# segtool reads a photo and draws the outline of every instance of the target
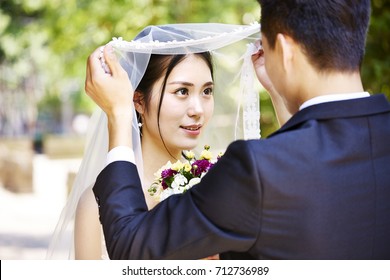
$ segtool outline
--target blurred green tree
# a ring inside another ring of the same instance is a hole
[[[372,12],[370,24],[367,41],[366,53],[362,68],[362,75],[365,88],[372,93],[384,93],[390,100],[390,84],[389,80],[390,76],[390,18],[390,1],[386,0],[372,0],[372,4],[371,6]]]
[[[37,109],[45,116],[52,114],[52,118],[44,118],[59,122],[64,115],[59,112],[64,109],[64,100],[74,113],[90,113],[95,106],[84,93],[85,64],[87,57],[97,46],[107,43],[113,37],[133,38],[143,27],[149,25],[184,22],[203,22],[248,23],[258,20],[259,8],[256,1],[245,2],[238,0],[202,0],[198,1],[182,0],[119,0],[115,1],[105,0],[94,1],[84,0],[1,0],[0,5],[0,76],[2,96],[0,102],[2,108],[12,108],[14,114],[16,101],[10,101],[17,91],[22,96],[31,96],[29,104],[32,112],[24,121],[28,123],[27,127],[33,127],[39,115]],[[15,131],[4,132],[0,122],[0,134],[13,135]],[[0,115],[10,115],[9,111],[0,111]],[[57,99],[61,102],[52,102]],[[48,131],[53,129],[45,127]]]
[[[90,114],[95,106],[84,93],[85,62],[89,53],[98,46],[106,43],[113,37],[133,38],[142,28],[148,25],[187,22],[218,22],[238,24],[249,23],[259,19],[260,10],[256,1],[227,0],[200,0],[196,1],[186,0],[119,0],[115,1],[105,0],[94,1],[84,0],[0,0],[0,135],[34,134],[40,111],[48,121],[56,121],[57,125],[52,127],[64,126],[63,117],[80,113]],[[383,92],[390,98],[390,88],[388,80],[390,69],[389,45],[390,3],[386,0],[372,0],[372,14],[365,58],[362,69],[364,86],[372,93]],[[261,97],[262,123],[263,137],[278,127],[268,95],[263,93]],[[60,114],[63,110],[71,111],[70,114]]]

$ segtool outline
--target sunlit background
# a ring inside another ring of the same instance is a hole
[[[95,107],[84,92],[85,65],[87,57],[97,46],[107,43],[113,37],[121,37],[130,40],[146,25],[189,22],[215,22],[237,24],[248,24],[259,19],[260,10],[256,0],[122,0],[118,1],[100,0],[0,0],[0,259],[43,259],[53,229],[63,206],[82,157],[85,133],[88,119]],[[390,1],[374,0],[372,4],[372,19],[367,45],[367,52],[363,67],[364,86],[372,93],[383,92],[390,98],[389,78],[390,74],[389,40],[390,14]],[[261,93],[261,115],[262,137],[266,136],[278,127],[268,95]]]

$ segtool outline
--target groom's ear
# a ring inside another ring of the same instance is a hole
[[[144,106],[143,95],[141,92],[137,91],[134,92],[133,100],[136,111],[140,114],[144,114],[144,110],[145,110]]]
[[[282,65],[285,71],[287,71],[291,69],[294,57],[294,51],[293,53],[294,45],[294,41],[290,36],[279,33],[278,35],[277,33],[275,45],[281,58]]]

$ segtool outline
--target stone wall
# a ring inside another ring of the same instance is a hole
[[[12,192],[19,193],[33,192],[33,184],[34,180],[33,176],[34,167],[33,165],[35,152],[34,149],[34,144],[32,140],[27,138],[19,139],[8,139],[0,138],[0,185]],[[48,135],[43,138],[42,147],[43,153],[50,159],[64,159],[81,158],[83,155],[85,137],[76,135],[72,136]],[[69,189],[74,180],[75,172],[72,171],[68,176],[68,187]]]
[[[43,153],[49,157],[54,159],[59,158],[79,158],[83,156],[84,147],[85,143],[85,137],[76,135],[72,136],[52,135],[46,135],[43,140]]]
[[[33,190],[33,158],[34,154],[32,141],[29,139],[0,139],[0,180],[3,187],[13,192],[19,193],[32,192]]]

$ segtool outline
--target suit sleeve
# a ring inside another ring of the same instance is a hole
[[[211,170],[203,178],[201,182],[182,195],[174,195],[163,201],[148,212],[135,164],[127,162],[114,162],[107,166],[99,175],[93,189],[99,206],[100,220],[103,227],[108,252],[111,259],[197,259],[218,253],[229,251],[244,252],[249,250],[256,240],[260,225],[261,193],[261,188],[253,155],[249,151],[247,143],[243,141],[237,141],[229,146],[225,154]]]

